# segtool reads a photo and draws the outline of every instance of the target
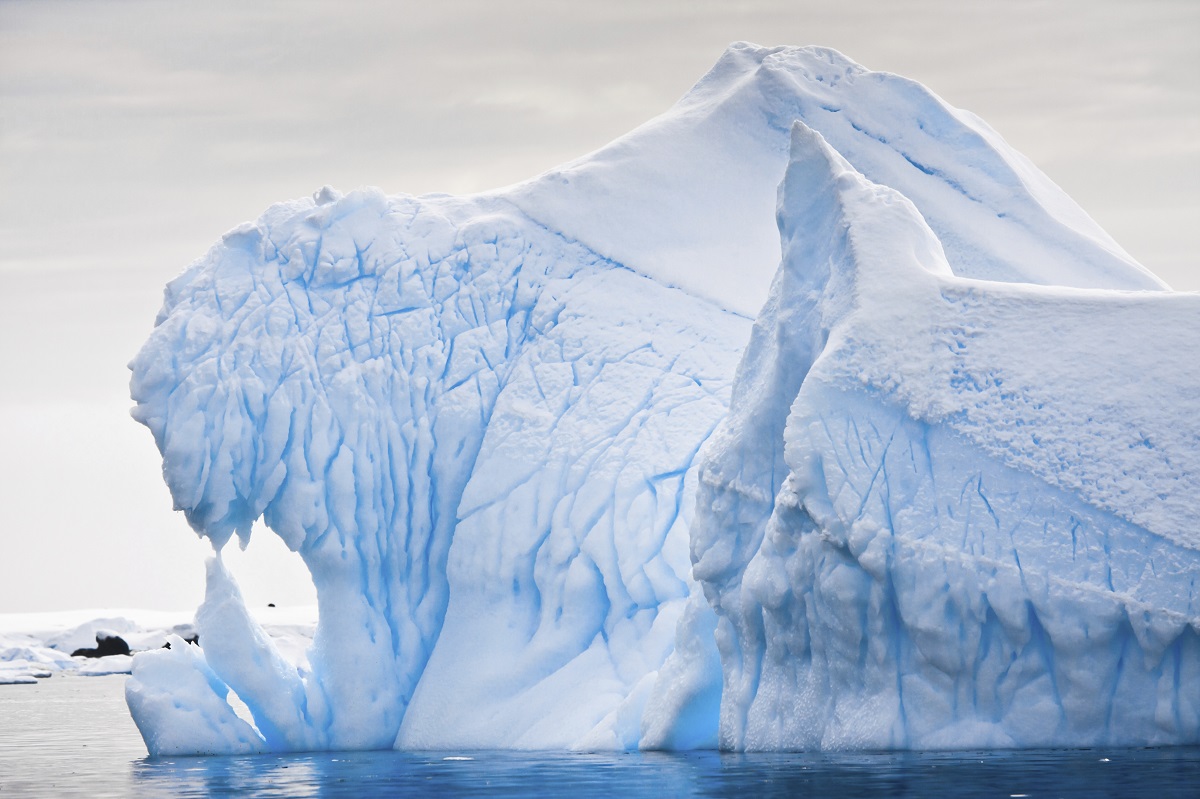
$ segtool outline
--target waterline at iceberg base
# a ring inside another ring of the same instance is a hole
[[[151,755],[338,749],[886,749],[1179,744],[1200,742],[1199,536],[1200,370],[1188,359],[1200,341],[1200,295],[1173,293],[1127,255],[1064,194],[979,119],[949,107],[918,83],[865,69],[830,49],[734,46],[672,110],[595,153],[511,188],[469,197],[318,193],[313,199],[280,204],[226,237],[169,286],[154,332],[131,366],[135,417],[153,431],[175,503],[217,549],[197,623],[203,644],[137,655],[126,694]],[[289,662],[248,614],[218,550],[260,519],[306,562],[317,590],[321,616],[307,664]]]

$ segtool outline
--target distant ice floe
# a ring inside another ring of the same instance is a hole
[[[0,614],[0,684],[35,684],[38,680],[60,675],[99,676],[131,673],[132,657],[126,654],[100,656],[71,654],[97,647],[101,639],[113,636],[135,653],[161,648],[175,638],[195,640],[197,633],[191,614],[141,610],[98,611],[74,611]],[[316,607],[265,609],[257,612],[277,646],[299,662],[311,643],[316,615]]]
[[[153,432],[175,503],[218,550],[260,519],[306,562],[317,590],[321,616],[305,663],[287,656],[246,606],[217,554],[196,619],[201,644],[136,655],[126,698],[152,755],[362,748],[885,748],[1184,743],[1200,741],[1200,612],[1196,605],[1200,371],[1190,356],[1200,342],[1200,295],[1173,293],[1120,249],[1083,211],[985,124],[903,77],[869,71],[831,50],[737,45],[669,112],[591,155],[506,190],[463,198],[322,190],[312,199],[280,204],[232,232],[168,286],[155,331],[131,365],[135,417]]]

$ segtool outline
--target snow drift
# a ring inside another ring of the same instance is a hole
[[[176,505],[218,549],[260,518],[306,561],[318,593],[321,615],[307,665],[284,658],[250,616],[218,555],[209,565],[207,597],[196,618],[203,645],[136,656],[127,698],[151,754],[380,747],[689,748],[897,747],[1196,741],[1200,736],[1194,493],[1200,426],[1191,410],[1200,376],[1183,355],[1199,341],[1197,296],[1171,294],[987,126],[902,77],[870,72],[828,49],[734,46],[673,110],[595,153],[516,187],[470,198],[320,192],[311,200],[280,204],[233,232],[170,285],[152,337],[132,364],[135,417],[152,429]]]

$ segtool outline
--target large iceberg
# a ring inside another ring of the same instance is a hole
[[[126,697],[151,754],[362,748],[911,747],[1200,741],[1200,614],[1194,599],[1200,535],[1194,529],[1200,436],[1194,405],[1200,377],[1188,354],[1200,340],[1200,296],[1169,293],[1036,169],[981,122],[902,77],[868,71],[829,49],[734,46],[674,109],[597,152],[518,186],[472,197],[321,193],[279,206],[232,232],[170,285],[153,334],[132,364],[135,417],[153,431],[176,506],[217,549],[197,618],[202,644],[137,655]],[[320,621],[305,664],[284,657],[248,612],[218,550],[260,519],[306,562],[318,593]]]

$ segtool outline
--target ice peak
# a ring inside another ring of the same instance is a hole
[[[774,219],[775,189],[787,165],[792,123],[800,119],[870,181],[898,190],[916,206],[943,246],[956,274],[983,279],[1087,287],[1161,289],[1165,285],[1134,261],[1047,178],[974,116],[955,110],[920,84],[891,74],[867,70],[835,50],[818,47],[765,47],[740,42],[729,47],[709,72],[671,110],[595,152],[501,193],[526,213],[553,230],[566,231],[598,253],[660,281],[680,287],[749,317],[764,303],[780,252]]]

